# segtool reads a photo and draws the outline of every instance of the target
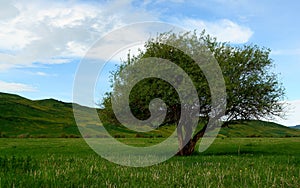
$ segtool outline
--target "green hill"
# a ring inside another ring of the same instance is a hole
[[[220,136],[233,137],[299,137],[300,135],[300,130],[294,129],[281,125],[275,123],[262,121],[252,120],[253,121],[249,121],[230,125],[227,127],[222,128],[219,133]]]
[[[30,100],[17,95],[9,94],[0,92],[0,137],[77,137],[81,136],[76,125],[73,114],[72,103],[67,103],[55,100],[56,99],[34,100]],[[219,137],[287,137],[300,136],[300,130],[288,128],[274,123],[259,121],[249,121],[243,123],[230,125],[221,129],[219,133]],[[164,126],[157,130],[147,133],[137,133],[120,126],[106,125],[105,127],[114,137],[166,137],[174,131],[175,126]],[[83,123],[86,128],[91,130],[91,133],[95,130],[104,128],[98,121],[85,118]],[[89,113],[90,108],[82,107],[80,113],[82,113],[83,117]],[[83,135],[86,136],[103,136],[101,135],[97,135],[97,131],[95,131],[95,135]]]
[[[79,135],[79,133],[73,117],[72,104],[70,103],[65,103],[52,99],[34,101],[15,95],[3,93],[0,93],[0,131],[2,136],[16,136],[25,137],[28,135],[33,135],[43,137],[57,137],[63,134],[70,134]]]
[[[296,125],[296,126],[289,127],[295,129],[300,129],[300,125]]]

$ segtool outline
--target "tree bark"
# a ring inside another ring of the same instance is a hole
[[[179,145],[179,150],[176,155],[179,156],[188,156],[192,154],[194,152],[196,144],[199,140],[199,139],[203,137],[204,134],[207,127],[207,125],[205,125],[201,130],[194,135],[192,139],[191,138],[183,148],[181,144],[181,148]]]
[[[183,139],[182,126],[177,125],[179,126],[177,126],[177,131],[178,143],[178,147],[179,151],[182,151],[183,145]]]

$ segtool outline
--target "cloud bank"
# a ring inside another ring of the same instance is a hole
[[[49,2],[45,1],[30,1],[14,3],[13,1],[1,1],[0,6],[0,31],[0,71],[8,70],[14,68],[19,68],[36,66],[39,64],[58,64],[71,62],[75,58],[80,58],[84,56],[87,51],[95,41],[106,33],[127,24],[145,21],[160,21],[160,14],[157,10],[150,11],[140,6],[135,7],[131,1],[114,1],[103,3],[72,1],[68,1],[61,3],[58,1]],[[219,38],[222,41],[230,41],[234,43],[240,43],[247,42],[253,33],[249,28],[240,25],[229,20],[220,20],[213,22],[186,18],[183,20],[174,20],[170,19],[170,23],[175,24],[189,30],[199,29],[198,30],[206,29],[208,33]],[[134,35],[139,31],[133,31]]]
[[[236,23],[230,20],[226,19],[218,20],[213,22],[209,22],[197,19],[194,19],[186,18],[178,22],[184,23],[183,24],[183,26],[192,30],[196,29],[197,31],[201,31],[205,29],[207,33],[218,39],[218,41],[223,42],[229,42],[239,44],[248,42],[254,32],[249,28],[244,26],[239,25]]]

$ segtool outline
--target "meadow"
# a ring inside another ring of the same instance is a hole
[[[203,153],[197,153],[188,157],[174,157],[160,164],[144,168],[126,167],[114,164],[102,158],[89,148],[89,147],[82,138],[31,138],[24,139],[12,138],[0,138],[0,187],[300,187],[300,138],[217,138],[211,147]],[[163,138],[120,138],[122,142],[133,145],[142,146],[160,142]]]

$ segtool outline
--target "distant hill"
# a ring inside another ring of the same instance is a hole
[[[295,129],[300,129],[300,125],[296,125],[296,126],[289,127]]]
[[[294,129],[278,124],[275,123],[262,121],[252,120],[253,121],[249,121],[241,123],[229,125],[228,127],[225,127],[220,130],[219,135],[221,136],[223,135],[227,137],[300,137],[300,130]]]
[[[17,95],[4,93],[0,93],[0,137],[81,137],[80,133],[74,119],[73,112],[72,103],[67,103],[53,99],[37,100],[30,100]],[[261,121],[249,121],[244,123],[230,125],[221,129],[219,133],[219,137],[283,137],[300,136],[300,130],[289,128],[278,124]],[[175,126],[164,126],[158,130],[153,131],[149,133],[137,133],[122,126],[106,125],[105,127],[114,137],[166,137],[174,131]],[[97,121],[86,118],[84,123],[88,129],[93,130],[101,129],[104,127]],[[83,106],[80,113],[87,116],[87,115],[91,109]],[[100,135],[91,135],[94,136],[102,136]]]

